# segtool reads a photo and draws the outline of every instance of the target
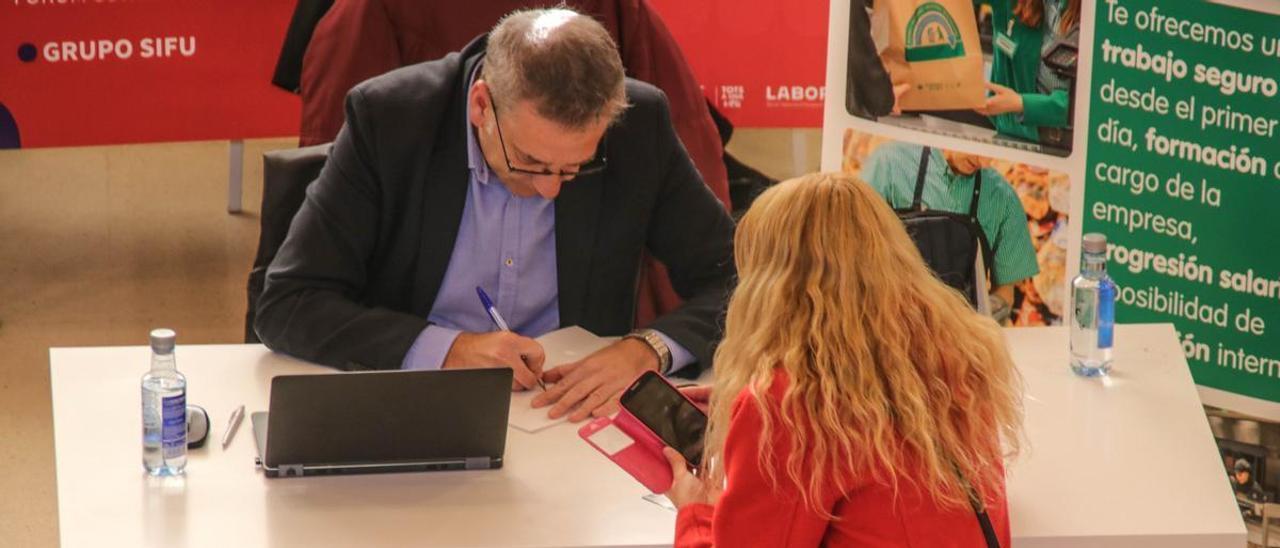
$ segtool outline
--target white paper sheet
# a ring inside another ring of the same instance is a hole
[[[665,496],[661,494],[650,494],[642,497],[642,499],[654,504],[671,512],[677,512],[678,510],[674,504]]]
[[[548,333],[536,339],[543,347],[546,358],[545,368],[549,369],[556,366],[580,360],[592,353],[618,340],[618,337],[599,337],[583,328],[576,326],[571,326]]]
[[[578,326],[573,326],[551,332],[536,339],[543,347],[546,359],[544,370],[560,365],[580,360],[617,340],[617,337],[599,337]],[[564,417],[554,420],[547,417],[549,407],[533,409],[532,400],[542,391],[538,388],[521,392],[513,392],[509,417],[509,425],[524,432],[535,433],[549,427],[567,421]]]

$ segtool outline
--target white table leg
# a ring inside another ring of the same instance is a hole
[[[803,175],[808,172],[808,148],[805,131],[798,129],[792,129],[792,139],[793,177],[797,177]]]

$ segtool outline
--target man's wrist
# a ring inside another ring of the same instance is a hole
[[[657,353],[641,340],[627,337],[618,342],[628,347],[633,348],[628,352],[632,352],[637,356],[643,356],[640,360],[642,371],[659,371],[659,359]]]
[[[664,375],[670,372],[672,363],[672,355],[670,349],[657,332],[651,329],[643,329],[635,331],[624,336],[622,340],[633,340],[642,344],[654,359],[647,368],[654,370]]]
[[[429,325],[420,334],[407,352],[402,364],[402,369],[434,370],[443,368],[449,354],[460,332],[456,330],[436,325]]]
[[[473,334],[459,331],[454,337],[442,361],[440,369],[451,369],[458,368],[463,361],[467,351],[467,346]]]

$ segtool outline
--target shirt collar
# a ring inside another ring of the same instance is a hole
[[[467,162],[473,179],[482,184],[488,184],[493,173],[486,161],[475,134],[477,129],[472,125],[468,116],[464,116],[465,128],[467,143]],[[466,89],[469,91],[477,76],[480,68],[484,64],[482,59],[472,70],[468,78]],[[467,99],[464,100],[469,111],[469,94]]]

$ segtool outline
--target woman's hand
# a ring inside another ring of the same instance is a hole
[[[894,102],[890,113],[895,116],[899,116],[903,113],[899,102],[902,95],[911,89],[912,85],[908,83],[904,83],[902,84],[894,85],[892,89],[893,89]]]
[[[705,413],[707,413],[712,391],[712,386],[706,385],[694,385],[692,386],[683,386],[678,389],[683,395],[695,404],[695,406]]]
[[[719,492],[710,492],[702,480],[689,471],[686,461],[679,452],[669,447],[664,447],[663,454],[671,466],[673,475],[673,482],[670,489],[664,494],[678,509],[690,504],[707,504],[714,505],[719,497]]]
[[[986,116],[991,116],[1009,113],[1022,113],[1024,108],[1021,94],[1008,87],[998,84],[987,82],[985,88],[993,94],[986,99],[985,107],[975,110],[979,113]]]

